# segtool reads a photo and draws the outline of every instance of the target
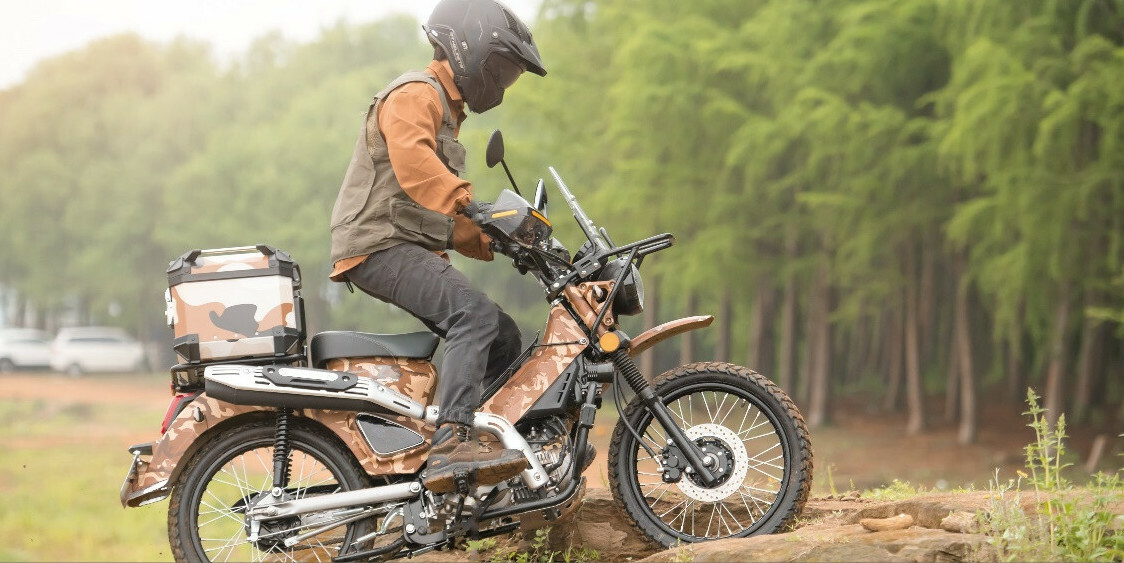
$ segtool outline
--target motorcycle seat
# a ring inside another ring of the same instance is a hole
[[[313,367],[323,369],[329,360],[343,358],[372,357],[394,357],[414,359],[431,359],[439,342],[439,337],[431,332],[420,332],[404,334],[377,334],[349,331],[328,331],[313,336],[310,343],[310,357]]]

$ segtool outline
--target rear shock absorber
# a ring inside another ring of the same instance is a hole
[[[276,431],[274,443],[273,462],[273,487],[272,494],[276,497],[280,496],[289,483],[290,475],[289,451],[290,447],[289,440],[289,426],[291,422],[292,410],[288,408],[279,408],[276,417]]]
[[[627,351],[619,348],[610,355],[612,362],[625,378],[629,385],[663,427],[668,437],[683,453],[703,483],[708,486],[715,484],[718,480],[703,461],[703,453],[694,442],[690,440],[676,422],[667,406],[644,377]]]

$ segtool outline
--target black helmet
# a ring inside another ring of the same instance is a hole
[[[504,90],[512,84],[524,70],[542,76],[546,74],[537,48],[528,27],[505,6],[494,0],[442,0],[434,9],[424,29],[430,42],[444,52],[453,70],[455,82],[469,108],[476,113],[481,113],[498,105],[502,101]]]

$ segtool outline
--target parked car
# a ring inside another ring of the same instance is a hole
[[[14,371],[18,369],[44,369],[50,366],[50,349],[51,339],[48,333],[36,329],[16,328],[2,328],[0,332],[0,371],[5,373]]]
[[[142,344],[121,329],[113,327],[75,327],[61,329],[52,344],[50,366],[54,370],[76,376],[92,372],[115,372],[142,371],[147,369],[147,363]]]

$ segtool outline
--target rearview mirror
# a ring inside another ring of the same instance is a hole
[[[489,139],[486,150],[486,165],[490,168],[503,161],[505,149],[501,131],[497,129],[493,131]]]

